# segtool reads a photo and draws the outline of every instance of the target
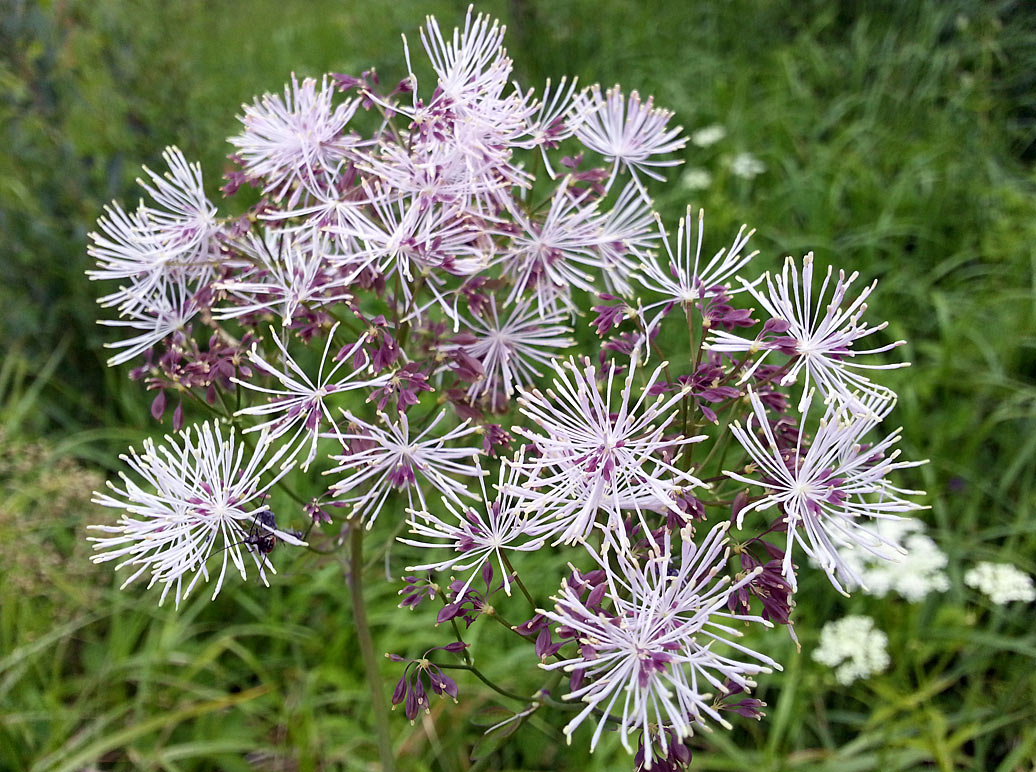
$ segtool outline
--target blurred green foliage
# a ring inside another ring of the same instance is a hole
[[[1036,574],[1036,175],[1036,10],[1022,2],[892,2],[613,0],[500,0],[481,7],[506,19],[517,78],[528,86],[565,73],[654,94],[690,131],[717,122],[727,137],[709,148],[688,147],[685,162],[713,177],[706,190],[682,189],[680,169],[657,191],[659,208],[671,219],[688,203],[705,207],[714,244],[744,220],[756,228],[761,261],[777,268],[782,255],[815,250],[819,259],[882,281],[870,305],[895,338],[907,338],[912,368],[894,373],[906,455],[932,459],[911,482],[928,489],[932,534],[951,557],[952,590],[919,604],[835,596],[820,577],[803,582],[798,612],[803,655],[778,635],[767,640],[787,671],[760,680],[769,717],[696,744],[696,770],[960,770],[1022,772],[1036,763],[1036,639],[1031,608],[992,608],[962,586],[959,575],[974,560],[1005,560]],[[87,503],[98,465],[113,466],[124,444],[157,428],[146,417],[147,398],[120,372],[106,372],[85,254],[86,235],[106,201],[134,199],[139,164],[154,165],[170,142],[201,161],[214,196],[239,105],[289,77],[376,67],[386,83],[404,76],[399,33],[414,34],[427,12],[449,25],[462,19],[465,2],[114,0],[4,1],[0,17],[0,249],[3,364],[0,381],[0,769],[297,770],[377,768],[341,566],[309,554],[286,560],[273,589],[245,586],[211,604],[199,596],[177,612],[135,589],[119,594],[108,570],[91,570],[80,547],[83,524],[105,519]],[[474,680],[461,682],[462,704],[432,703],[432,716],[412,729],[400,715],[392,726],[405,769],[463,771],[480,730],[470,721],[496,700]],[[889,673],[845,690],[807,657],[823,621],[851,612],[871,614],[889,635],[893,666]],[[629,761],[610,739],[590,758],[581,733],[570,749],[559,745],[555,717],[524,725],[510,744],[478,761],[477,769],[625,769]],[[423,613],[399,612],[392,583],[373,583],[372,620],[380,648],[414,655],[441,641]],[[526,691],[524,651],[490,657],[504,648],[499,629],[472,627],[475,652],[501,681]],[[750,181],[731,175],[728,163],[741,151],[757,156],[767,171]]]

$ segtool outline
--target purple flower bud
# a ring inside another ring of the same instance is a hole
[[[454,619],[461,614],[461,603],[450,603],[443,606],[438,613],[436,623],[440,624]]]
[[[166,407],[166,396],[164,390],[159,390],[151,405],[150,412],[152,417],[157,421],[161,421]]]
[[[407,690],[407,684],[406,675],[405,675],[399,679],[392,695],[391,701],[393,706],[400,704],[406,698]]]

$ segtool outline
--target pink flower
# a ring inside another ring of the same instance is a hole
[[[450,447],[446,444],[476,433],[478,429],[465,422],[440,436],[434,436],[433,431],[447,414],[444,409],[427,427],[412,437],[408,416],[403,412],[392,418],[380,413],[381,426],[368,423],[348,412],[344,414],[350,425],[335,435],[342,443],[344,452],[331,458],[339,464],[324,474],[343,474],[329,489],[352,507],[351,516],[365,521],[368,529],[372,527],[390,494],[395,490],[405,490],[409,509],[415,509],[415,494],[421,509],[427,509],[425,495],[419,479],[430,484],[445,496],[454,501],[474,496],[460,478],[482,475],[482,469],[473,460],[481,453],[477,447]]]
[[[707,437],[671,438],[664,435],[676,416],[674,406],[686,395],[683,390],[670,397],[648,397],[664,365],[657,366],[638,396],[633,395],[639,355],[635,350],[617,400],[612,399],[615,371],[612,367],[599,388],[597,370],[585,359],[581,368],[571,359],[563,364],[552,363],[555,375],[551,389],[522,391],[519,398],[520,412],[534,423],[538,431],[516,426],[513,431],[531,442],[537,453],[518,463],[528,477],[514,494],[527,501],[526,507],[552,514],[559,543],[583,542],[595,526],[603,529],[606,539],[627,547],[621,511],[633,509],[646,531],[650,530],[644,518],[645,511],[678,513],[676,497],[684,488],[704,485],[699,479],[677,467],[668,457],[683,445],[702,441]],[[597,522],[602,512],[606,523]]]
[[[759,617],[735,614],[724,611],[729,596],[754,578],[754,572],[733,583],[723,571],[729,554],[726,537],[727,524],[721,524],[708,533],[700,546],[695,545],[690,528],[682,532],[680,549],[673,548],[667,532],[661,554],[638,561],[619,549],[608,558],[596,558],[605,571],[605,580],[586,596],[586,588],[563,581],[553,611],[538,610],[578,644],[578,651],[565,659],[540,665],[547,670],[562,669],[573,674],[565,700],[578,700],[586,705],[562,730],[569,739],[580,724],[598,710],[601,714],[589,746],[593,751],[610,720],[618,725],[621,744],[632,753],[629,735],[643,732],[644,752],[649,760],[656,752],[652,739],[665,756],[671,740],[663,729],[670,730],[677,740],[690,736],[695,725],[704,725],[706,716],[727,729],[731,726],[712,705],[714,694],[726,694],[729,683],[743,689],[754,687],[751,675],[781,668],[773,659],[734,641],[742,635],[734,624],[754,623],[773,626]]]
[[[859,404],[869,410],[857,412],[837,403],[829,404],[811,441],[804,428],[800,427],[795,452],[782,451],[770,425],[763,403],[755,391],[749,391],[753,412],[744,425],[736,421],[730,428],[761,475],[753,478],[739,472],[723,471],[734,480],[765,489],[765,496],[741,509],[736,520],[739,529],[747,513],[778,506],[785,515],[787,538],[782,574],[795,590],[797,582],[793,564],[793,547],[796,543],[825,570],[834,586],[843,592],[839,577],[857,586],[860,578],[837,549],[844,543],[884,557],[879,547],[896,547],[865,526],[874,519],[898,519],[902,513],[925,508],[903,497],[924,493],[895,486],[887,477],[896,470],[918,466],[923,462],[898,461],[899,451],[892,448],[899,439],[899,428],[874,444],[863,444],[863,439],[887,415],[892,405],[877,396]],[[804,418],[811,403],[807,400]]]
[[[599,85],[595,85],[579,96],[574,107],[575,135],[587,148],[600,154],[613,163],[612,174],[606,187],[610,188],[619,168],[631,170],[635,178],[638,170],[650,177],[659,180],[665,179],[653,168],[679,165],[683,160],[661,160],[655,157],[682,149],[686,143],[686,138],[679,136],[683,127],[666,128],[673,113],[653,106],[653,96],[643,103],[637,91],[631,92],[627,101],[618,85],[610,89],[603,96]]]

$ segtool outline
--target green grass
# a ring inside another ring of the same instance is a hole
[[[512,0],[482,6],[509,19],[509,47],[523,83],[565,74],[653,93],[689,129],[720,122],[728,136],[709,150],[687,149],[687,163],[711,171],[715,182],[704,194],[659,187],[658,204],[671,219],[687,202],[707,208],[707,232],[717,248],[743,220],[757,228],[761,259],[776,267],[783,255],[815,250],[819,259],[880,280],[871,313],[890,322],[889,336],[906,338],[912,368],[894,373],[906,456],[932,459],[912,480],[929,491],[931,533],[951,557],[952,589],[918,604],[837,596],[815,575],[802,584],[798,612],[802,655],[780,633],[767,639],[787,671],[761,680],[768,718],[709,736],[694,751],[698,770],[957,770],[1020,772],[1036,765],[1036,640],[1031,607],[993,607],[962,586],[963,570],[978,559],[1010,561],[1036,574],[1036,279],[1032,72],[1036,70],[1036,14],[1020,3],[641,2]],[[85,236],[104,201],[130,197],[139,162],[154,165],[167,142],[202,160],[213,191],[240,104],[263,90],[278,90],[291,71],[306,75],[377,67],[386,83],[403,77],[399,32],[415,33],[426,12],[449,24],[462,17],[464,3],[238,0],[227,2],[85,1],[13,5],[0,22],[0,88],[5,144],[0,153],[0,265],[4,267],[0,502],[0,769],[21,770],[376,769],[376,752],[341,565],[315,556],[281,556],[282,573],[269,591],[255,585],[161,610],[137,587],[120,593],[108,569],[87,564],[82,526],[105,519],[87,500],[125,445],[151,431],[145,396],[119,372],[106,372],[85,269]],[[394,714],[392,731],[406,770],[466,771],[479,717],[496,700],[477,681],[461,679],[461,704],[434,702],[432,716],[413,727]],[[869,613],[890,636],[891,671],[852,688],[842,688],[808,657],[823,622],[846,613]],[[626,769],[629,763],[611,738],[590,758],[581,734],[569,750],[556,744],[557,714],[524,727],[479,769]],[[397,611],[394,586],[371,579],[373,624],[379,649],[415,654],[442,641],[424,614]],[[482,665],[514,689],[533,688],[518,652],[505,652],[501,631],[478,622],[471,630]],[[730,176],[725,162],[742,150],[760,157],[768,170],[750,183]],[[389,687],[399,670],[386,661],[382,672]]]

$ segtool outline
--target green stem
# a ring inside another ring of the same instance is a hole
[[[457,642],[464,644],[465,643],[458,625],[455,618],[451,620],[451,622]],[[470,666],[473,664],[466,645],[462,651],[462,655],[466,664]]]
[[[485,684],[492,689],[503,696],[525,703],[529,703],[529,697],[516,694],[505,689],[495,684],[476,667],[473,665],[436,663],[438,667],[443,669],[462,670],[469,671]]]
[[[516,583],[529,603],[534,613],[537,605],[532,596],[513,567],[507,556],[502,551],[500,555],[507,569],[513,577]]]
[[[368,623],[363,595],[363,539],[365,532],[362,523],[356,522],[351,528],[351,554],[348,571],[348,581],[352,597],[353,613],[366,675],[371,696],[371,706],[376,731],[377,743],[382,766],[382,772],[394,772],[395,766],[391,739],[387,723],[388,711],[386,706],[379,671],[378,662],[375,657],[372,637]]]

